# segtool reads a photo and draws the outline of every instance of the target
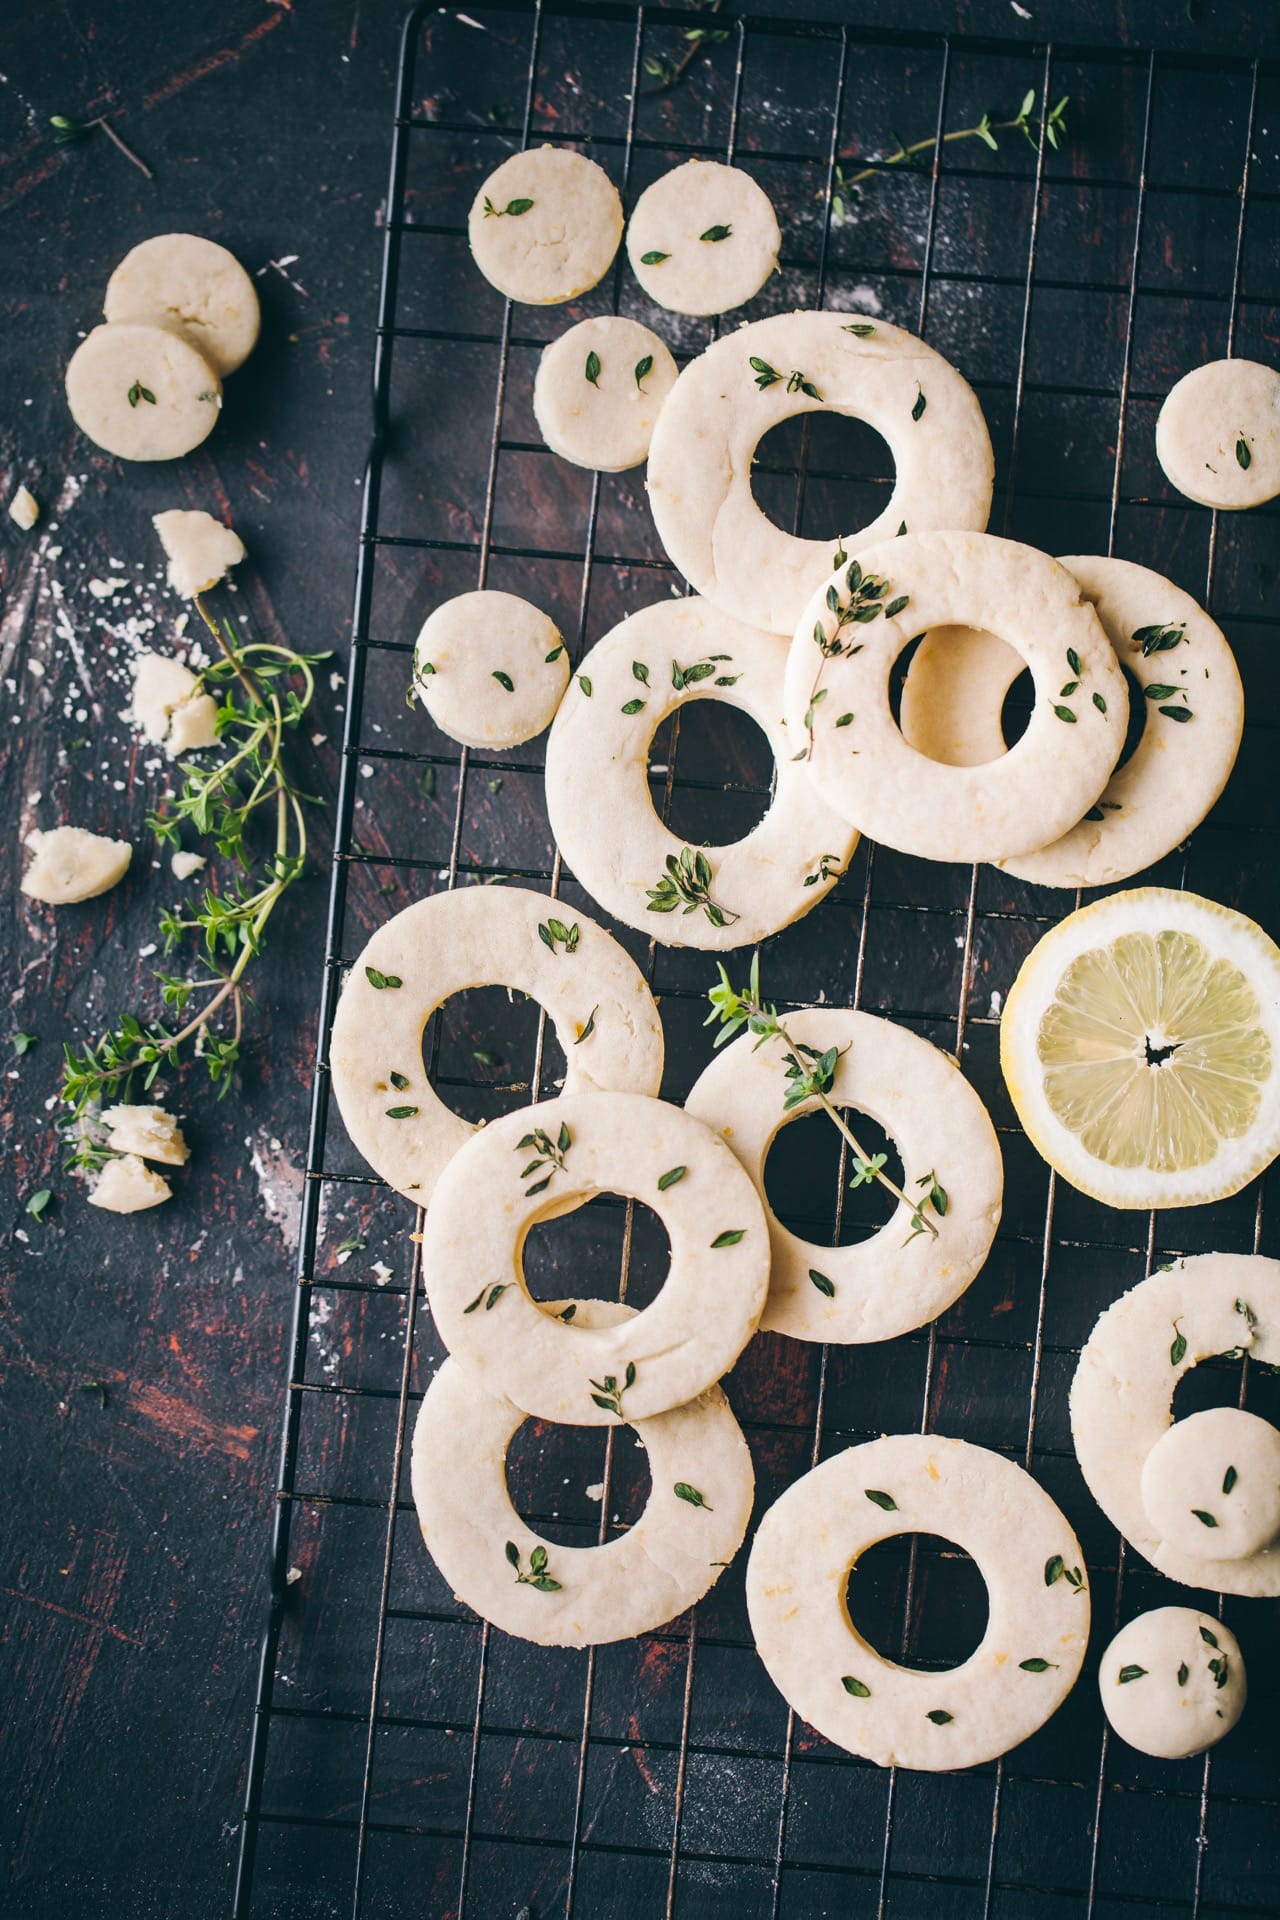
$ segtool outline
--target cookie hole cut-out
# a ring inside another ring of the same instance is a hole
[[[501,986],[483,986],[462,990],[446,1000],[438,1012],[439,1044],[436,1092],[445,1106],[464,1119],[478,1124],[528,1104],[536,1097],[530,1083],[536,1055],[541,1008],[536,1000]],[[540,1093],[545,1097],[559,1091],[566,1071],[566,1060],[550,1021],[545,1022]],[[433,1022],[426,1023],[422,1043],[422,1066],[430,1072],[434,1045]]]
[[[649,748],[649,792],[656,809],[662,810],[673,754],[676,771],[666,816],[670,831],[695,847],[706,842],[724,845],[746,838],[762,821],[770,806],[774,761],[767,737],[752,716],[720,699],[689,701],[660,725]]]
[[[776,528],[812,539],[826,539],[833,527],[864,527],[880,517],[889,504],[895,481],[895,459],[884,437],[865,421],[841,414],[813,413],[781,421],[766,433],[756,447],[751,478],[753,502]]]
[[[809,1241],[843,1247],[867,1240],[880,1231],[898,1208],[895,1196],[875,1179],[854,1184],[854,1166],[846,1148],[842,1162],[843,1140],[824,1112],[806,1113],[782,1126],[770,1148],[763,1168],[766,1199],[783,1227]],[[875,1119],[850,1107],[840,1109],[872,1161],[884,1154],[883,1173],[899,1187],[904,1181],[904,1170],[897,1146]]]
[[[562,1301],[570,1276],[574,1291],[581,1297],[617,1301],[623,1298],[631,1308],[644,1309],[656,1298],[670,1270],[671,1248],[668,1234],[658,1215],[641,1201],[628,1202],[620,1195],[606,1192],[559,1218],[534,1222],[527,1234],[520,1254],[526,1289],[537,1304]]]
[[[527,1419],[520,1425],[508,1446],[506,1458],[507,1487],[513,1506],[532,1531],[548,1541],[579,1549],[597,1544],[604,1488],[608,1490],[606,1539],[613,1540],[628,1532],[642,1514],[653,1490],[647,1451],[630,1428],[615,1434],[610,1462],[607,1431]]]
[[[989,1603],[986,1584],[976,1563],[964,1549],[943,1537],[926,1533],[903,1533],[882,1541],[862,1552],[849,1574],[845,1599],[850,1618],[857,1631],[885,1658],[918,1671],[939,1670],[962,1665],[981,1643],[988,1625]]]
[[[1280,1427],[1280,1371],[1254,1364],[1246,1368],[1242,1358],[1217,1357],[1205,1361],[1181,1375],[1174,1390],[1172,1409],[1174,1422],[1182,1421],[1197,1413],[1222,1408],[1233,1409],[1245,1404],[1249,1411]],[[1247,1392],[1243,1401],[1241,1391],[1247,1375]]]

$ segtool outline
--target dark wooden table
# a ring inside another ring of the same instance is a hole
[[[259,1637],[325,908],[323,823],[314,874],[290,898],[256,972],[251,1046],[232,1093],[219,1104],[190,1072],[173,1095],[195,1152],[164,1210],[120,1221],[95,1213],[62,1169],[54,1106],[62,1039],[95,1030],[120,1009],[151,1010],[154,918],[169,891],[145,858],[144,818],[167,779],[122,721],[130,640],[150,618],[162,647],[177,606],[164,592],[149,515],[167,506],[205,506],[230,518],[251,549],[242,592],[258,630],[308,648],[344,649],[364,453],[381,213],[400,7],[371,0],[197,0],[162,13],[125,0],[70,0],[60,8],[17,8],[0,29],[0,193],[6,265],[0,296],[0,475],[5,499],[24,480],[45,508],[34,535],[0,518],[6,898],[0,941],[11,1027],[39,1037],[20,1059],[4,1034],[4,1215],[12,1228],[0,1331],[5,1499],[0,1517],[6,1710],[2,1721],[4,1865],[14,1915],[40,1920],[88,1906],[145,1920],[195,1920],[227,1911]],[[180,467],[121,467],[74,432],[61,395],[62,369],[119,255],[151,231],[196,230],[227,243],[255,274],[264,309],[263,344],[229,390],[217,436]],[[859,9],[863,21],[1252,53],[1280,48],[1275,9],[1116,0],[1032,0],[1030,20],[1006,5],[878,0]],[[19,896],[23,833],[67,819],[138,842],[134,873],[106,901],[53,914]],[[99,137],[61,152],[48,139],[47,116],[109,113],[156,172],[149,184]],[[324,682],[302,777],[331,799],[344,688]],[[41,1223],[24,1216],[27,1197],[45,1185],[57,1196]],[[804,13],[838,20],[847,9],[813,0]],[[121,578],[129,584],[99,600],[90,583]]]

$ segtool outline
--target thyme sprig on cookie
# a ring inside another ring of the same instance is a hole
[[[668,855],[665,863],[666,871],[655,887],[646,889],[650,912],[671,913],[680,905],[685,915],[702,909],[713,928],[720,929],[735,922],[740,916],[719,904],[711,896],[713,871],[704,851],[685,846],[678,856]]]
[[[149,1089],[164,1066],[179,1067],[186,1057],[201,1059],[211,1082],[224,1094],[240,1054],[246,993],[244,977],[279,901],[304,870],[308,840],[305,807],[320,803],[296,785],[285,767],[286,740],[308,714],[316,692],[314,670],[329,654],[305,654],[277,644],[244,641],[229,620],[218,624],[197,595],[194,603],[220,653],[200,674],[201,689],[221,698],[216,724],[223,757],[186,758],[181,790],[165,811],[151,815],[148,822],[159,844],[179,847],[184,824],[215,843],[217,852],[236,864],[234,879],[221,891],[206,887],[201,903],[188,913],[176,907],[160,915],[159,930],[166,954],[196,934],[206,959],[193,976],[157,972],[165,1007],[180,1018],[173,1024],[126,1014],[99,1041],[65,1047],[61,1097],[76,1121],[103,1099],[128,1101],[135,1076]],[[70,1164],[100,1165],[103,1153],[81,1130]],[[264,811],[273,832],[266,854],[253,850],[253,830]]]
[[[816,1099],[844,1140],[853,1157],[852,1186],[876,1181],[911,1211],[912,1240],[920,1233],[936,1239],[939,1230],[925,1209],[944,1215],[948,1199],[932,1172],[924,1177],[931,1189],[923,1199],[914,1200],[884,1172],[885,1156],[866,1152],[829,1096],[841,1052],[836,1047],[822,1051],[796,1041],[778,1016],[776,1006],[762,1001],[759,977],[759,952],[754,953],[747,987],[735,990],[723,963],[717,963],[720,981],[707,992],[711,1010],[703,1025],[720,1024],[714,1043],[717,1049],[744,1029],[756,1037],[757,1048],[773,1040],[788,1050],[783,1055],[786,1086],[782,1108],[786,1115],[811,1098]]]
[[[851,560],[845,575],[845,593],[843,597],[834,581],[826,591],[827,615],[834,616],[835,624],[829,631],[826,616],[814,623],[813,638],[822,656],[812,685],[804,718],[808,744],[793,758],[811,760],[814,749],[814,724],[817,708],[828,695],[821,682],[828,660],[860,653],[863,643],[854,644],[850,629],[868,624],[881,615],[886,619],[895,618],[909,603],[909,595],[900,595],[885,603],[891,589],[889,581],[866,575],[857,560]],[[847,724],[842,715],[837,725]]]

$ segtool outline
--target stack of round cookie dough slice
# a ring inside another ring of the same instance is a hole
[[[259,337],[259,304],[251,279],[233,255],[220,245],[194,234],[165,234],[144,241],[127,254],[110,277],[104,303],[105,323],[92,329],[73,354],[66,371],[66,399],[77,426],[100,447],[122,459],[151,462],[180,458],[200,445],[216,424],[222,403],[222,381],[245,361]]]

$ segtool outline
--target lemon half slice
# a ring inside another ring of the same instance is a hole
[[[1149,887],[1120,893],[1079,910],[1047,934],[1026,958],[1005,1003],[1001,1029],[1001,1065],[1018,1118],[1038,1152],[1073,1186],[1115,1208],[1168,1208],[1202,1204],[1236,1193],[1280,1153],[1280,948],[1248,917],[1191,893]]]

